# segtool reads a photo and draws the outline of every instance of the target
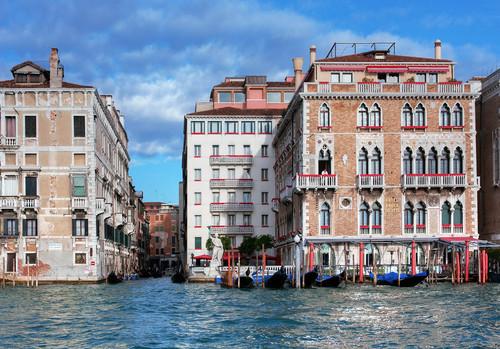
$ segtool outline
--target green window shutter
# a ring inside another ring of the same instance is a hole
[[[85,177],[83,176],[76,176],[74,177],[73,178],[73,186],[74,196],[85,196]]]
[[[72,219],[72,235],[75,236],[76,236],[76,219]]]
[[[84,219],[84,228],[85,236],[88,236],[88,219]]]

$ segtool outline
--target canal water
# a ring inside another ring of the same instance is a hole
[[[117,285],[101,284],[79,285],[43,285],[38,288],[19,286],[0,289],[0,348],[282,348],[385,347],[482,347],[498,348],[500,344],[500,284],[479,285],[474,283],[454,286],[448,283],[404,289],[387,286],[353,285],[339,288],[264,290],[257,288],[250,290],[225,289],[213,284],[172,284],[169,278],[158,278],[123,282]]]

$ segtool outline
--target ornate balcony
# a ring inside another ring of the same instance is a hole
[[[295,181],[295,190],[299,193],[303,191],[323,189],[324,190],[333,189],[333,190],[337,189],[337,179],[335,174],[330,174],[328,175],[297,175],[294,177]]]
[[[0,139],[0,145],[6,147],[16,147],[18,146],[16,137],[9,137],[1,136]]]
[[[36,211],[37,212],[39,208],[39,199],[34,197],[23,197],[21,200],[21,207],[22,211],[26,211],[24,210],[29,209]]]
[[[1,197],[0,202],[0,210],[5,210],[5,209],[17,211],[18,207],[18,197]]]
[[[72,211],[80,210],[87,211],[88,209],[88,198],[86,197],[72,197],[72,201],[71,208]]]
[[[361,174],[357,176],[356,180],[358,189],[371,189],[369,190],[378,189],[383,189],[385,185],[385,178],[384,174]]]
[[[229,202],[227,203],[211,203],[210,207],[210,211],[213,212],[252,212],[253,210],[253,203],[243,203]]]
[[[253,161],[253,156],[251,155],[213,155],[211,156],[210,157],[210,165],[252,165]]]
[[[292,202],[292,187],[291,185],[287,185],[281,189],[280,192],[280,202],[284,203],[282,204],[287,204]]]
[[[96,213],[97,215],[106,212],[106,208],[105,199],[103,198],[97,198],[96,201]]]
[[[211,233],[225,234],[234,235],[249,235],[253,234],[253,226],[249,225],[229,225],[227,226],[211,226]]]
[[[415,189],[420,188],[424,188],[428,189],[433,188],[449,188],[453,189],[459,187],[467,187],[467,181],[466,174],[402,174],[402,183],[403,189],[413,188]]]
[[[210,188],[252,188],[253,186],[253,180],[251,179],[211,179],[210,182]]]

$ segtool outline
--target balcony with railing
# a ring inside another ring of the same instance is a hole
[[[438,84],[438,93],[463,93],[464,91],[464,85],[460,82],[443,82]]]
[[[251,155],[211,155],[209,161],[210,165],[252,165],[253,161],[253,156]]]
[[[253,234],[253,230],[254,230],[252,225],[229,225],[225,226],[211,226],[211,233],[225,234],[234,235],[246,235]]]
[[[18,146],[16,137],[9,137],[1,136],[0,139],[0,145],[3,146],[10,147],[14,147]]]
[[[252,188],[253,186],[253,179],[211,179],[210,182],[210,188]]]
[[[303,190],[307,191],[308,190],[313,190],[324,189],[322,190],[334,189],[334,191],[337,187],[337,178],[335,174],[330,174],[328,175],[297,175],[294,177],[295,183],[295,190],[299,192]]]
[[[35,210],[33,211],[38,211],[39,207],[39,200],[38,198],[30,197],[25,197],[21,198],[21,209],[24,211],[28,209]]]
[[[423,235],[421,234],[426,234],[426,225],[418,225],[411,224],[407,225],[404,225],[404,234],[412,235],[414,234]]]
[[[273,198],[272,201],[272,210],[275,212],[279,212],[279,198]]]
[[[331,230],[330,226],[321,226],[320,229],[320,235],[331,235]]]
[[[254,207],[253,208],[253,203],[245,203],[230,202],[226,203],[211,203],[210,206],[210,211],[213,212],[252,212]]]
[[[401,93],[410,94],[420,94],[427,93],[427,84],[423,82],[405,82],[400,85],[400,91]]]
[[[448,188],[467,187],[467,179],[466,174],[402,174],[402,185],[404,189],[409,188]]]
[[[88,198],[86,197],[72,197],[71,200],[71,209],[72,211],[81,210],[87,211],[88,209]]]
[[[103,198],[97,198],[96,201],[96,214],[101,214],[105,212],[106,212],[106,208],[105,199]]]
[[[356,180],[358,189],[371,189],[369,190],[378,189],[383,189],[385,185],[385,178],[384,174],[361,174],[357,176]]]
[[[356,92],[361,93],[378,93],[382,92],[382,88],[380,82],[358,82],[356,85]]]
[[[292,200],[292,186],[290,185],[285,185],[280,191],[280,201],[283,203],[290,203]]]
[[[16,211],[18,208],[18,197],[1,197],[0,202],[0,210],[6,210],[4,209],[12,210]]]

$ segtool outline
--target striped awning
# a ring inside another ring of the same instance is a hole
[[[368,72],[381,73],[403,73],[408,71],[408,68],[405,66],[368,66],[367,69]]]
[[[321,66],[321,70],[324,71],[363,71],[365,70],[365,66],[361,65],[329,65],[325,66]]]
[[[448,72],[449,70],[449,66],[409,66],[408,69],[411,72]]]

